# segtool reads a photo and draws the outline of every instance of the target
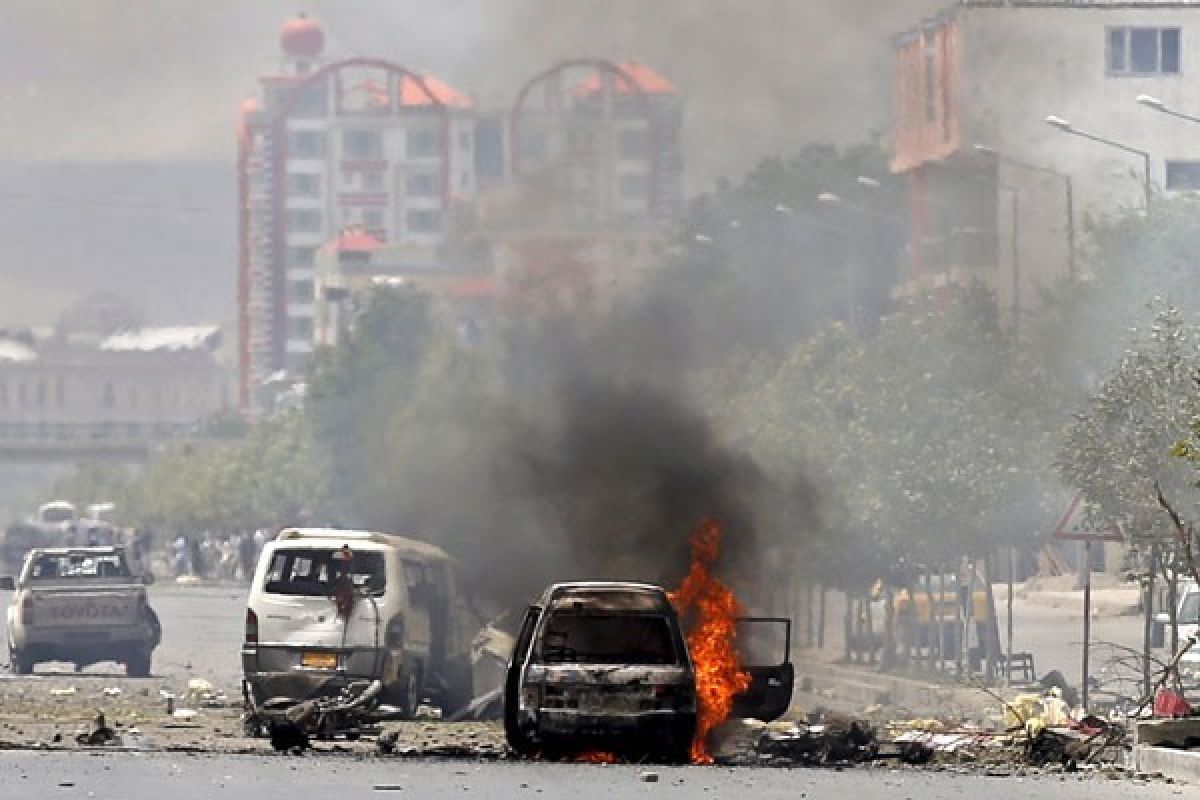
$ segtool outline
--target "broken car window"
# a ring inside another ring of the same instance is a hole
[[[546,663],[566,663],[660,665],[676,664],[678,660],[666,617],[657,615],[614,615],[581,613],[570,611],[555,611],[547,621],[541,645],[541,660]]]
[[[329,596],[332,591],[331,577],[334,573],[333,566],[337,550],[292,549],[276,551],[265,579],[264,588],[265,593],[307,596]],[[382,554],[375,552],[354,552],[349,573],[355,588],[361,592],[374,596],[382,595],[386,586],[386,575],[385,564]]]

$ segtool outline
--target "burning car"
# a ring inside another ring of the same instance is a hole
[[[666,590],[650,584],[619,582],[583,582],[551,585],[526,612],[507,672],[505,690],[505,732],[511,748],[521,755],[606,751],[633,758],[648,757],[669,762],[694,760],[701,700],[697,687],[697,669],[675,607]],[[791,702],[792,670],[785,651],[782,664],[747,669],[748,685],[738,698],[740,714],[768,720],[779,717]],[[776,619],[785,638],[790,636],[790,622]]]

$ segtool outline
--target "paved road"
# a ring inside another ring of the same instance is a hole
[[[244,627],[246,590],[238,587],[185,587],[162,583],[148,588],[150,600],[162,623],[163,639],[155,654],[153,668],[154,674],[174,679],[197,677],[206,679],[226,689],[238,686],[241,676],[240,649]],[[123,669],[112,664],[98,664],[86,670],[90,674],[121,674]],[[7,662],[7,651],[2,643],[8,641],[4,616],[0,617],[0,662]],[[71,671],[67,665],[45,665],[38,668],[38,673]],[[12,593],[0,591],[0,609],[7,609]]]
[[[622,798],[752,798],[756,800],[850,797],[860,800],[1007,800],[1114,800],[1135,797],[1157,800],[1195,791],[1166,784],[1043,775],[1025,778],[874,770],[794,770],[702,767],[658,769],[659,783],[642,782],[639,767],[534,764],[522,763],[408,762],[394,760],[311,757],[186,756],[175,754],[107,754],[90,757],[66,753],[0,752],[0,783],[7,798],[119,798],[123,800],[209,800],[213,798],[253,798],[257,800],[294,800],[298,797],[340,799],[395,796],[413,798],[569,798],[611,800]]]

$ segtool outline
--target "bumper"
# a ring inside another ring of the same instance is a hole
[[[672,710],[661,710],[630,712],[585,712],[557,709],[541,709],[533,714],[535,722],[533,727],[539,736],[598,736],[628,734],[655,734],[666,731],[684,722],[691,716]]]
[[[338,648],[273,644],[261,644],[256,646],[243,646],[241,653],[244,677],[259,699],[276,696],[304,699],[333,692],[352,681],[380,679],[385,685],[395,683],[399,665],[386,648],[360,647]]]
[[[15,629],[11,631],[11,646],[22,651],[45,650],[62,650],[83,649],[99,647],[120,647],[136,645],[153,649],[158,643],[158,637],[148,627],[139,625],[104,629],[89,628]]]
[[[134,652],[154,651],[159,642],[155,632],[139,627],[100,630],[78,629],[55,629],[51,632],[34,630],[18,632],[13,632],[11,646],[33,661],[66,661],[85,664],[111,660],[120,661]]]

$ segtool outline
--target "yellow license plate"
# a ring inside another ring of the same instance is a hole
[[[301,659],[301,665],[305,667],[321,669],[336,669],[337,665],[337,655],[333,653],[303,652]]]

